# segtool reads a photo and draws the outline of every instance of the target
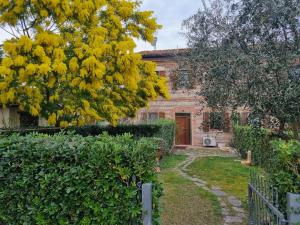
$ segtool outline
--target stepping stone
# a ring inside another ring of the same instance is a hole
[[[214,190],[221,190],[221,188],[217,186],[212,186],[211,189]]]
[[[228,224],[233,223],[242,223],[243,221],[244,220],[240,217],[226,216],[224,220],[225,220],[225,223],[230,223]]]
[[[226,207],[227,206],[225,202],[223,202],[219,197],[218,200],[219,201],[221,206],[224,207]]]
[[[232,206],[234,207],[232,207],[234,211],[241,213],[244,213],[244,210],[242,208],[236,207]]]
[[[211,190],[205,186],[204,186],[201,188],[209,192]]]
[[[240,213],[236,216],[243,218],[246,218],[246,215],[244,213]]]
[[[235,197],[234,196],[230,196],[229,198],[228,196],[228,200],[232,206],[233,205],[235,207],[241,207],[242,206],[242,202]]]
[[[201,187],[205,187],[205,184],[197,182],[193,182],[198,186]]]
[[[195,182],[198,182],[204,184],[206,184],[206,182],[201,180],[201,179],[194,177],[192,177],[189,179]]]
[[[229,214],[229,210],[226,208],[221,208],[221,212],[223,216],[228,216]]]
[[[217,196],[224,197],[222,196],[226,196],[228,195],[224,192],[220,190],[210,190],[210,192]]]

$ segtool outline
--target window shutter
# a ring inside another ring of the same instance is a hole
[[[160,71],[158,72],[159,76],[164,77],[166,77],[166,71]]]
[[[230,130],[230,117],[228,112],[225,112],[224,115],[224,132],[229,132]]]
[[[209,124],[209,112],[204,112],[203,115],[203,131],[205,132],[209,132],[210,125]]]
[[[163,112],[159,112],[159,118],[165,118],[165,113]]]
[[[142,114],[141,112],[141,121],[147,121],[147,113],[143,112]]]

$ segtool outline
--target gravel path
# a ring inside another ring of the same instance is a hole
[[[203,157],[217,156],[224,157],[232,157],[237,155],[233,152],[223,151],[218,150],[206,149],[202,149],[198,150],[190,150],[178,151],[174,154],[184,154],[188,156],[187,159],[180,164],[176,168],[181,175],[187,179],[191,180],[194,184],[200,187],[205,190],[210,192],[215,195],[218,199],[220,203],[224,222],[223,225],[245,225],[246,217],[245,211],[242,207],[242,202],[235,197],[236,196],[231,196],[223,191],[222,191],[220,187],[216,186],[210,186],[203,180],[202,180],[196,176],[192,176],[188,174],[188,166],[193,163],[197,159]]]

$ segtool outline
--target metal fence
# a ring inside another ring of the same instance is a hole
[[[249,225],[289,225],[300,224],[300,216],[299,212],[300,202],[300,195],[288,193],[287,196],[287,210],[284,212],[279,209],[279,194],[277,189],[272,186],[271,182],[267,179],[252,172],[250,176],[250,180],[248,188],[249,206]]]

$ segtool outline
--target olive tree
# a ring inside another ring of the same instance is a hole
[[[182,60],[192,71],[191,77],[196,84],[200,84],[199,95],[203,96],[208,106],[221,109],[227,107],[234,109],[238,107],[248,107],[257,118],[263,119],[269,116],[277,118],[280,123],[279,127],[282,131],[288,122],[295,127],[300,120],[300,0],[242,0],[238,1],[230,0],[215,0],[205,10],[200,9],[197,13],[184,21],[183,25],[186,30],[186,36],[188,40],[188,44],[191,49],[190,53]]]

